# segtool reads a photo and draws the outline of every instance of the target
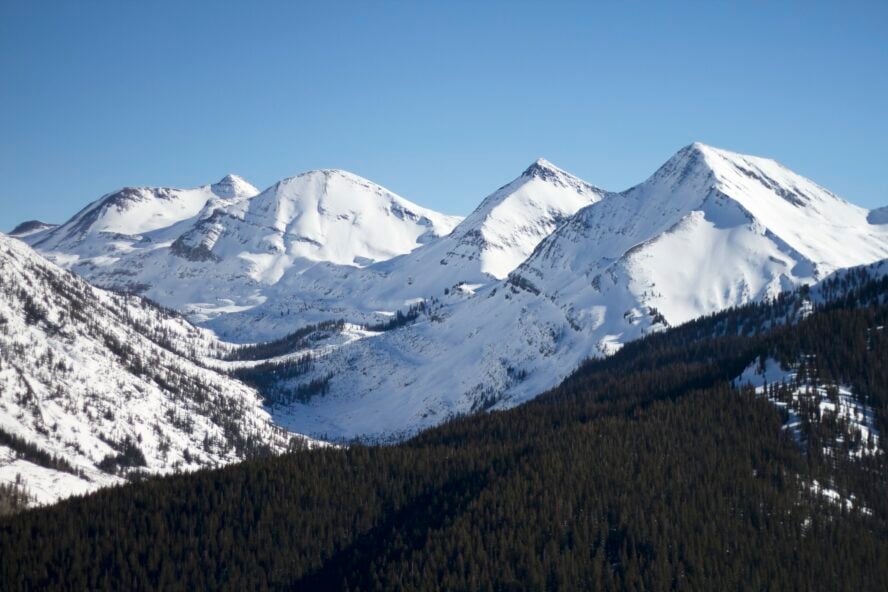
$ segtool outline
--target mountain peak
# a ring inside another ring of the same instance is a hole
[[[544,179],[548,179],[560,175],[570,175],[544,158],[539,158],[535,161],[522,172],[521,177],[535,177]]]
[[[667,162],[683,161],[700,161],[712,163],[719,158],[730,160],[741,160],[745,159],[768,160],[758,157],[750,156],[709,145],[699,141],[696,141],[683,147],[674,154]]]
[[[663,166],[665,167],[671,164],[674,166],[677,165],[687,166],[689,164],[705,163],[706,157],[711,155],[718,150],[710,146],[699,142],[694,142],[683,147],[674,154]]]
[[[675,154],[670,161],[693,162],[701,164],[714,171],[721,172],[726,168],[740,169],[757,168],[778,168],[791,173],[786,167],[773,159],[745,154],[716,147],[697,141],[684,147]]]
[[[788,200],[802,204],[794,194],[799,187],[815,184],[794,173],[779,163],[771,159],[743,154],[715,147],[699,142],[693,142],[679,150],[654,173],[643,185],[655,184],[661,188],[668,187],[690,186],[699,189],[717,186],[730,192],[752,183],[758,186],[762,186]],[[821,188],[817,187],[820,192],[826,192]]]
[[[324,168],[305,171],[293,176],[282,179],[263,192],[276,196],[277,200],[283,195],[294,195],[300,200],[308,199],[326,202],[330,197],[329,193],[344,194],[351,199],[358,198],[365,200],[372,196],[387,198],[396,196],[385,188],[373,182],[358,175],[342,169]]]
[[[358,175],[343,169],[331,168],[320,168],[307,170],[292,176],[284,178],[272,185],[271,189],[279,190],[280,188],[290,186],[296,184],[319,183],[326,183],[332,180],[342,180],[365,186],[373,186],[380,187],[375,183]]]
[[[718,156],[724,158],[759,158],[735,152],[709,145],[699,141],[695,141],[681,149],[678,154],[683,153],[696,154],[705,157],[713,157]]]
[[[223,198],[242,197],[252,197],[259,193],[258,189],[243,178],[235,174],[228,174],[215,183],[211,185],[211,191],[216,195]]]
[[[457,258],[467,261],[479,261],[480,272],[498,279],[504,278],[530,254],[543,238],[552,232],[563,221],[585,207],[601,200],[605,192],[566,172],[540,157],[517,178],[486,197],[476,209],[456,228],[451,236],[458,244],[447,253],[446,260]]]
[[[561,169],[546,159],[541,157],[537,159],[533,162],[530,168],[535,167],[548,169],[551,170],[560,171]]]
[[[681,150],[656,173],[656,177],[666,173],[672,176],[671,181],[680,184],[695,180],[708,184],[740,202],[749,210],[775,197],[779,198],[797,208],[813,207],[817,211],[825,211],[839,203],[849,205],[845,200],[810,180],[796,173],[774,159],[738,153],[695,142]]]
[[[241,217],[246,225],[232,249],[242,249],[241,245],[249,245],[257,252],[286,253],[287,260],[298,257],[308,261],[325,262],[351,266],[372,261],[380,261],[410,252],[423,242],[449,233],[459,220],[419,206],[360,176],[338,169],[318,169],[308,171],[279,181],[251,200]],[[287,265],[282,264],[272,269],[264,278],[271,283],[276,282]],[[255,228],[272,229],[274,234],[256,233]]]
[[[703,153],[707,152],[716,151],[722,151],[717,148],[699,141],[694,141],[689,145],[685,147],[687,149],[691,151]]]
[[[226,175],[216,183],[217,185],[246,183],[246,180],[242,177],[235,174],[230,173]]]

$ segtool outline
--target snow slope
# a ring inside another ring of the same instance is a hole
[[[123,481],[142,472],[156,474],[219,465],[239,460],[258,450],[283,451],[295,437],[274,425],[256,390],[193,361],[231,348],[216,341],[213,335],[134,297],[102,291],[45,260],[24,244],[0,233],[0,481],[19,482],[41,503]]]

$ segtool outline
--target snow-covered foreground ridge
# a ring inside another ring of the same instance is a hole
[[[102,286],[134,290],[186,314],[232,341],[249,342],[279,338],[311,323],[343,319],[352,329],[273,386],[275,393],[299,393],[272,408],[276,421],[297,432],[341,438],[403,435],[437,423],[456,413],[517,404],[556,384],[587,357],[609,354],[631,339],[702,315],[816,282],[837,270],[888,258],[888,228],[880,214],[853,205],[774,161],[695,144],[682,148],[646,181],[621,193],[602,190],[541,159],[492,194],[462,221],[425,210],[353,175],[339,171],[314,171],[279,183],[260,193],[213,197],[195,214],[162,214],[172,224],[131,232],[142,223],[115,221],[115,229],[80,232],[78,219],[23,237],[44,254]],[[375,330],[354,330],[355,323]]]
[[[218,343],[212,334],[137,298],[100,290],[40,257],[24,244],[0,234],[0,483],[19,483],[35,501],[43,503],[124,481],[142,474],[158,474],[215,466],[240,460],[258,451],[280,452],[297,443],[312,445],[310,441],[277,427],[263,408],[257,391],[194,361],[226,350],[228,346]]]

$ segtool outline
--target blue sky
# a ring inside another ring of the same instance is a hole
[[[679,148],[695,140],[738,151],[773,157],[852,201],[871,208],[888,203],[888,3],[678,3],[408,2],[45,2],[0,0],[0,230],[27,218],[62,221],[99,195],[124,185],[197,186],[236,171],[260,187],[312,168],[345,168],[419,203],[449,213],[466,214],[485,196],[541,156],[599,186],[618,191],[642,180]]]

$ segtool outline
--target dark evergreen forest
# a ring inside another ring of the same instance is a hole
[[[879,434],[888,434],[888,283],[859,280],[854,286],[833,286],[839,296],[793,323],[785,322],[806,292],[713,315],[630,344],[608,359],[589,361],[559,387],[518,408],[458,418],[397,445],[314,450],[256,459],[222,469],[148,480],[0,519],[0,581],[4,590],[586,590],[885,590],[888,579],[888,469],[883,441],[873,454],[853,454],[862,445],[850,426],[812,405],[799,404],[801,439],[785,426],[788,413],[748,388],[734,388],[730,381],[750,365],[771,358],[790,364],[804,362],[799,381],[851,387],[859,400],[873,409]],[[810,486],[815,481],[838,492],[839,500],[823,496]]]

